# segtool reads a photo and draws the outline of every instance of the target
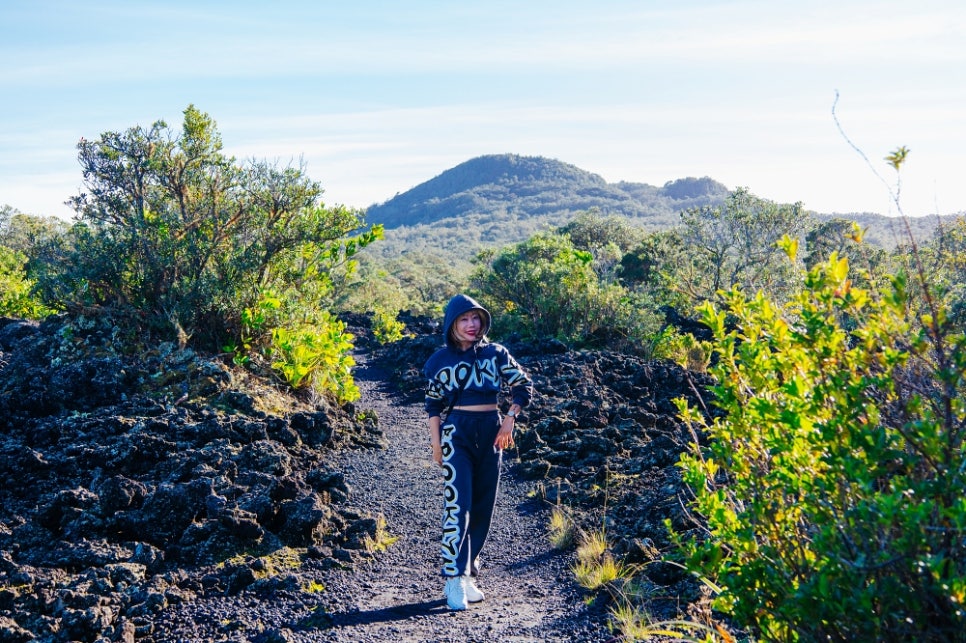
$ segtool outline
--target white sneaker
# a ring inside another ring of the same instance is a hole
[[[477,586],[475,580],[472,576],[463,576],[464,583],[463,586],[464,592],[467,602],[472,603],[477,603],[482,601],[485,599],[485,595]]]
[[[467,610],[467,597],[463,577],[452,577],[447,580],[444,590],[444,595],[447,601],[448,607],[452,610]]]

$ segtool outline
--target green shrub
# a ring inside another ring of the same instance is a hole
[[[697,339],[692,335],[679,332],[669,327],[664,330],[656,339],[654,349],[652,353],[653,357],[660,359],[668,359],[677,363],[687,370],[699,373],[707,372],[713,348],[709,343]]]
[[[239,339],[241,343],[224,346],[225,350],[233,355],[233,360],[235,364],[244,365],[250,363],[250,353],[264,343],[266,335],[270,335],[271,329],[279,326],[279,318],[283,302],[274,292],[268,289],[263,289],[255,303],[251,306],[244,309],[241,314]]]
[[[48,307],[37,297],[33,293],[34,281],[28,278],[25,271],[26,258],[23,254],[0,245],[0,316],[4,316],[25,319],[41,319],[55,311]]]
[[[313,390],[330,392],[341,402],[350,402],[359,398],[360,393],[351,376],[351,370],[355,363],[350,354],[353,347],[351,334],[345,331],[345,324],[328,314],[322,314],[316,323],[294,331],[279,327],[273,329],[271,346],[272,366],[292,388],[300,388],[309,385]]]
[[[714,605],[768,641],[961,641],[966,627],[966,421],[966,340],[952,330],[941,306],[915,315],[908,305],[906,280],[900,275],[882,293],[859,289],[849,280],[847,260],[834,257],[810,270],[803,288],[781,308],[762,295],[747,297],[736,289],[726,294],[721,310],[709,304],[702,308],[704,322],[713,329],[720,361],[713,369],[715,403],[726,413],[711,420],[678,402],[683,418],[706,433],[709,443],[680,458],[686,482],[693,492],[699,539],[680,538],[690,570],[723,588]],[[725,326],[725,316],[737,323],[731,331]]]
[[[480,265],[474,275],[472,284],[483,300],[489,303],[497,325],[504,331],[517,331],[529,336],[550,337],[581,343],[592,343],[595,336],[612,334],[618,329],[625,292],[617,283],[603,283],[594,269],[594,256],[590,251],[576,249],[567,236],[551,233],[541,233],[524,242],[497,252],[483,252],[479,257]]]
[[[113,308],[138,325],[139,336],[172,339],[203,349],[228,351],[237,364],[247,364],[253,352],[272,358],[283,378],[295,387],[308,385],[350,401],[356,394],[350,375],[352,337],[326,311],[337,288],[354,271],[356,253],[383,236],[380,225],[363,231],[361,213],[341,206],[327,207],[321,203],[322,187],[298,168],[253,161],[242,166],[223,153],[220,134],[208,115],[189,105],[180,132],[173,131],[162,121],[121,132],[106,132],[96,141],[81,140],[78,147],[86,191],[70,200],[80,218],[67,233],[51,237],[37,253],[36,279],[45,299],[73,312],[94,307]]]
[[[80,219],[66,236],[51,241],[38,258],[38,282],[48,301],[56,302],[69,310],[87,306],[107,306],[138,311],[146,331],[167,337],[179,336],[202,348],[216,348],[240,334],[242,312],[253,307],[263,289],[273,289],[292,302],[300,297],[310,313],[325,303],[338,272],[358,250],[382,235],[380,227],[351,237],[349,233],[362,227],[361,213],[341,207],[325,207],[321,202],[322,187],[298,168],[253,161],[243,166],[223,153],[220,134],[210,116],[191,106],[186,108],[181,132],[171,130],[163,121],[121,132],[104,132],[98,140],[81,140],[77,147],[86,190],[70,200]]]
[[[404,336],[405,324],[401,322],[397,319],[397,315],[384,310],[378,310],[374,313],[373,324],[373,333],[377,341],[381,344],[386,344],[401,340]]]

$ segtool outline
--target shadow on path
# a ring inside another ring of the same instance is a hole
[[[329,618],[328,629],[333,629],[363,625],[369,625],[407,620],[413,617],[443,614],[449,612],[444,598],[438,600],[410,603],[370,610],[355,611],[346,613],[331,613],[327,615]]]
[[[511,571],[532,569],[535,565],[543,565],[561,555],[561,552],[550,550],[509,564],[504,567]]]

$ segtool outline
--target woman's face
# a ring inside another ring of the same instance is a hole
[[[457,317],[453,325],[453,335],[458,342],[465,346],[473,343],[480,338],[482,329],[482,317],[479,311],[469,311]]]

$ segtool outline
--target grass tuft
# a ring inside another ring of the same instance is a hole
[[[606,534],[602,531],[582,534],[577,550],[577,560],[572,569],[577,583],[586,589],[594,591],[604,587],[615,581],[628,575],[628,570],[612,556],[608,549]]]
[[[576,539],[576,527],[572,518],[561,506],[555,506],[551,512],[549,527],[549,540],[552,547],[559,550],[565,550],[570,548],[574,543]]]

